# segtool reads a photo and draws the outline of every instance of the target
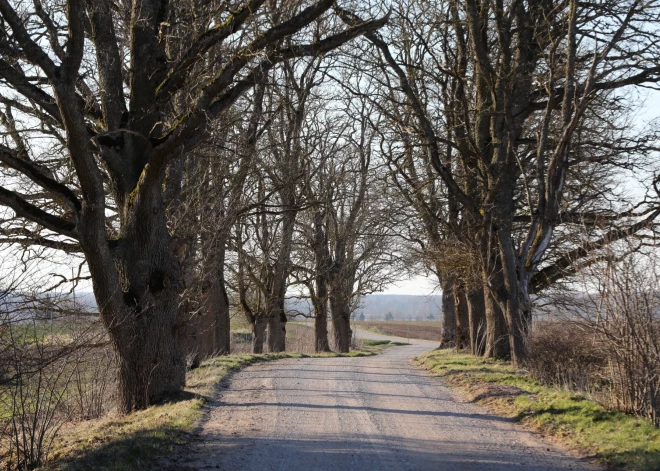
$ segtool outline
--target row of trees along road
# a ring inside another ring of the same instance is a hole
[[[244,313],[253,331],[253,352],[285,350],[287,316],[283,305],[287,292],[304,293],[313,306],[317,351],[329,350],[328,322],[332,322],[337,351],[349,351],[351,340],[350,316],[361,294],[379,290],[403,271],[431,270],[443,290],[443,343],[465,346],[480,354],[523,361],[534,296],[600,259],[601,250],[627,237],[644,244],[651,236],[659,210],[652,156],[657,147],[656,131],[630,122],[640,89],[656,87],[660,78],[659,2],[495,1],[474,0],[404,1],[386,5],[326,0],[165,2],[161,0],[0,2],[0,125],[0,204],[8,209],[0,223],[0,243],[45,248],[53,259],[82,253],[88,274],[68,281],[91,278],[99,311],[119,360],[119,409],[129,413],[183,387],[186,365],[230,350],[229,319],[232,306]],[[631,203],[616,188],[634,173],[652,190]]]

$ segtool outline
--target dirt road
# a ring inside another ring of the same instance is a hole
[[[173,469],[268,470],[337,471],[354,470],[538,470],[593,469],[505,419],[490,414],[480,407],[463,402],[437,379],[412,366],[408,360],[435,347],[435,343],[414,340],[412,345],[390,348],[380,355],[362,358],[292,359],[256,365],[235,374],[222,386],[222,390],[201,427],[199,436],[188,452],[173,463]],[[363,333],[363,337],[382,338],[378,335]]]

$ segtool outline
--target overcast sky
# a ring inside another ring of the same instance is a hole
[[[382,292],[385,294],[397,294],[420,295],[440,294],[440,291],[437,287],[437,278],[433,277],[426,277],[420,276],[411,279],[402,281],[392,285]]]

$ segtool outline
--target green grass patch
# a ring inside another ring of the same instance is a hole
[[[451,385],[469,394],[475,402],[488,406],[497,413],[513,418],[538,431],[557,438],[589,455],[594,456],[606,465],[633,471],[650,471],[660,469],[660,430],[647,421],[620,412],[608,410],[583,395],[542,385],[524,371],[517,371],[507,362],[487,360],[447,350],[429,352],[419,357],[416,362],[437,375],[442,377]]]
[[[192,430],[203,415],[203,406],[215,393],[218,383],[231,372],[257,362],[270,361],[286,358],[319,357],[336,357],[341,356],[354,357],[375,355],[393,343],[386,341],[365,341],[363,349],[345,354],[327,353],[316,355],[305,355],[297,353],[286,353],[255,355],[251,354],[238,354],[214,358],[204,362],[197,368],[188,373],[187,386],[181,396],[170,401],[129,415],[82,422],[67,426],[56,441],[48,469],[63,471],[97,470],[102,471],[144,470],[159,469],[159,463],[155,458],[170,455],[188,442]]]
[[[251,326],[247,320],[245,316],[239,313],[234,313],[230,318],[230,327],[232,332],[238,331],[241,332],[251,332]]]

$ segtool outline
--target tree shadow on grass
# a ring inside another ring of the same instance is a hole
[[[89,447],[70,454],[65,458],[51,462],[49,468],[63,471],[112,470],[140,470],[159,469],[156,458],[172,452],[187,441],[188,434],[176,427],[162,426],[138,431],[114,438],[100,446],[91,439]]]
[[[195,399],[209,400],[209,398],[187,391],[181,391],[155,404],[153,408],[138,412],[129,420],[125,422],[123,418],[110,419],[96,427],[90,427],[88,434],[75,437],[72,450],[67,450],[65,456],[56,456],[49,464],[48,469],[67,471],[97,470],[101,471],[138,470],[160,469],[157,458],[173,452],[190,441],[191,435],[190,431],[191,423],[197,419],[195,406],[181,404],[182,407],[190,409],[184,415],[177,412],[178,405]],[[138,429],[129,430],[132,426]]]

